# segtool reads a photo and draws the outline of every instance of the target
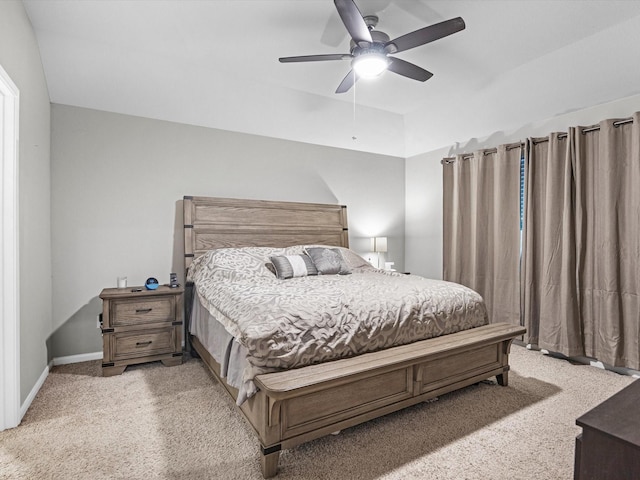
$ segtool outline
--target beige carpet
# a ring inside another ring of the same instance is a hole
[[[199,360],[191,360],[178,367],[165,367],[158,363],[129,367],[123,376],[102,378],[98,361],[55,367],[18,428],[0,432],[0,479],[260,479],[258,441],[218,384],[210,376]],[[633,378],[587,366],[576,365],[513,345],[508,388],[483,383],[441,397],[438,401],[422,404],[281,453],[278,479],[572,479],[574,438],[581,430],[574,424],[577,417],[632,382]]]

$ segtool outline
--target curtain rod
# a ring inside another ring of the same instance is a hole
[[[584,134],[600,130],[600,126],[596,124],[596,126],[584,128],[580,133]],[[633,122],[633,118],[629,118],[618,121],[612,123],[616,127]],[[445,158],[440,161],[441,164],[446,165],[451,164],[455,162],[455,157],[448,158]],[[508,146],[507,150],[524,147],[525,143],[520,141],[520,144],[513,144]],[[485,150],[484,155],[491,154],[497,152],[497,148],[493,148]],[[474,156],[473,152],[468,154],[463,154],[462,157],[463,161]],[[559,139],[567,138],[568,134],[563,132],[558,135]],[[548,137],[535,142],[535,144],[543,143],[549,141]]]
[[[509,151],[514,149],[521,148],[525,145],[523,141],[519,143],[509,144],[506,149]],[[497,153],[497,148],[492,148],[488,149],[484,149],[483,155],[489,155]],[[445,158],[441,160],[440,164],[450,164],[455,162],[455,158],[451,157],[452,158]],[[473,157],[474,153],[470,153],[466,154],[462,154],[462,158],[467,159]]]
[[[592,132],[601,130],[599,125],[594,125],[596,126],[584,128],[580,133],[584,134]],[[617,127],[621,125],[629,123],[633,123],[633,118],[628,118],[630,119],[626,119],[615,122],[613,122],[614,127]],[[565,138],[569,135],[566,133],[561,133],[560,135],[559,133],[559,138]]]

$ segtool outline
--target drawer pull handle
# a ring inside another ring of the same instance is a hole
[[[152,311],[152,308],[148,308],[144,309],[136,309],[136,313],[148,313]]]
[[[143,342],[136,342],[136,347],[142,347],[147,346],[153,343],[151,342],[153,341],[147,341]]]

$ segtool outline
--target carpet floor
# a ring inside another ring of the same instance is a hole
[[[258,440],[221,387],[198,359],[190,359],[178,367],[164,367],[160,362],[129,367],[123,375],[103,378],[99,361],[53,367],[19,427],[0,432],[0,479],[260,479]],[[580,430],[574,419],[631,383],[635,379],[589,366],[577,365],[514,345],[511,350],[508,388],[484,382],[343,431],[282,452],[277,479],[386,479],[571,479],[573,475],[574,441]]]

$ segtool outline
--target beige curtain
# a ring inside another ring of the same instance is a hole
[[[578,256],[577,269],[577,280],[583,325],[585,354],[611,365],[640,369],[640,126],[640,113],[635,113],[633,121],[615,126],[616,121],[608,120],[600,123],[597,130],[585,134],[583,128],[571,129],[570,134],[575,155],[574,163],[576,188],[576,228]]]
[[[460,156],[444,166],[444,278],[472,287],[485,297],[492,320],[518,323],[518,316],[528,330],[524,340],[542,348],[570,356],[590,356],[607,364],[640,370],[640,112],[630,119],[604,121],[593,127],[570,128],[568,133],[527,140],[525,148],[525,206],[521,266],[519,273],[516,246],[518,167],[519,151],[501,147],[494,153],[489,151],[477,152],[470,158]],[[518,292],[522,315],[515,314]]]
[[[454,159],[445,159],[443,173],[443,279],[469,286],[474,285],[475,248],[472,248],[471,239],[475,237],[475,213],[471,206],[475,204],[472,193],[477,190],[471,182],[472,158],[458,156]],[[464,255],[459,254],[464,251]]]
[[[542,348],[572,356],[584,355],[578,305],[578,297],[576,283],[576,256],[573,170],[571,142],[567,135],[554,133],[545,138],[529,139],[526,144],[525,167],[525,218],[523,230],[521,281],[522,313],[526,329],[525,342],[537,345]]]
[[[542,348],[572,356],[584,355],[595,358],[609,365],[640,369],[640,138],[639,115],[635,114],[632,122],[604,121],[593,127],[569,128],[568,135],[553,134],[543,139],[529,139],[526,150],[526,201],[521,278],[523,318],[528,331],[525,340]]]
[[[498,149],[477,151],[471,156],[458,155],[455,159],[445,159],[443,170],[444,259],[443,271],[444,279],[466,285],[481,294],[486,302],[490,321],[520,324],[520,306],[518,277],[520,236],[519,227],[519,216],[520,202],[519,197],[521,145],[501,145]]]

